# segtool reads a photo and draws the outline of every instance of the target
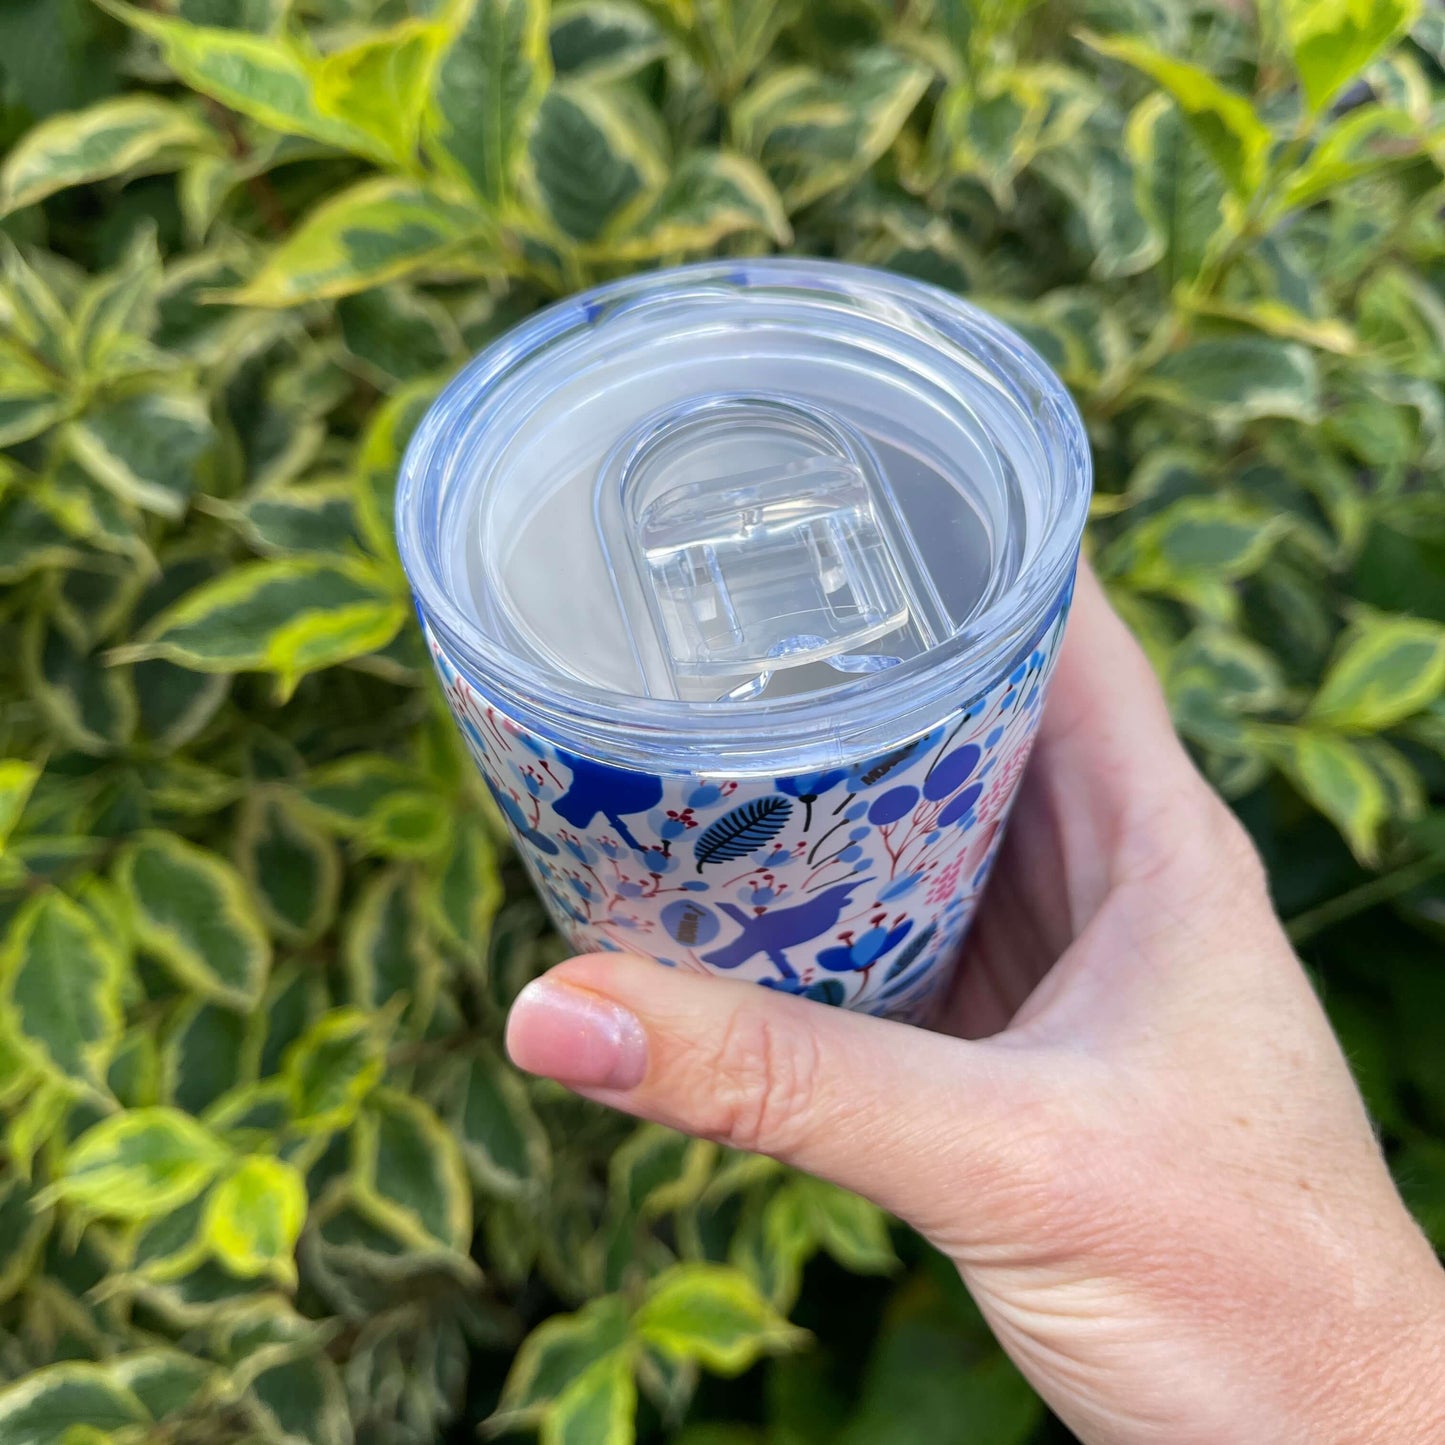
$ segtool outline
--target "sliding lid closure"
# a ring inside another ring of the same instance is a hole
[[[842,418],[801,398],[737,394],[687,401],[649,415],[613,448],[598,479],[597,516],[622,614],[649,632],[635,652],[652,696],[753,697],[766,688],[774,671],[825,662],[841,674],[879,671],[937,643],[950,630],[945,610],[893,491],[868,440]]]

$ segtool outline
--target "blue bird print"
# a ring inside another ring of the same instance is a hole
[[[726,969],[736,968],[758,953],[764,953],[788,980],[798,977],[786,958],[786,948],[810,942],[831,930],[837,923],[853,892],[873,880],[865,878],[837,885],[799,905],[758,915],[748,915],[730,903],[718,903],[718,909],[738,924],[742,931],[730,944],[701,956],[704,962]]]
[[[551,803],[552,810],[575,829],[587,829],[599,812],[610,823],[627,846],[638,852],[647,851],[634,839],[622,816],[646,812],[659,804],[663,795],[663,781],[656,776],[617,768],[562,752],[559,757],[570,767],[572,778],[568,790]]]

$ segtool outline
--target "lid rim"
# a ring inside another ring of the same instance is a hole
[[[522,722],[606,761],[654,770],[669,762],[692,771],[737,772],[740,760],[754,758],[757,771],[803,770],[919,732],[984,691],[1007,659],[1046,624],[1072,579],[1091,489],[1091,463],[1082,419],[1063,385],[1034,350],[1006,325],[939,287],[871,268],[830,261],[767,258],[698,264],[624,279],[556,303],[504,334],[461,369],[432,403],[406,450],[397,486],[395,518],[399,550],[419,611],[456,666]],[[616,303],[640,300],[637,293],[712,280],[746,287],[787,285],[923,308],[932,320],[945,319],[956,342],[1001,381],[1043,453],[1051,487],[1041,540],[1030,564],[955,636],[895,667],[842,683],[827,694],[711,703],[625,696],[592,684],[560,679],[495,642],[469,621],[443,571],[436,525],[426,528],[457,478],[451,463],[465,435],[465,412],[517,364],[553,338]]]

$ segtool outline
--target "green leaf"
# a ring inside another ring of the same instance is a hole
[[[122,500],[172,519],[183,515],[217,439],[204,397],[193,391],[157,390],[126,396],[88,408],[84,416],[65,429],[68,448],[89,474]]]
[[[443,19],[453,38],[438,62],[425,121],[425,135],[429,153],[445,169],[465,180],[495,214],[510,202],[527,137],[552,76],[547,41],[547,5],[544,0],[450,0]]]
[[[547,1410],[541,1421],[540,1445],[633,1445],[635,1434],[636,1391],[631,1360],[625,1351],[617,1351],[592,1365],[570,1384]]]
[[[311,57],[287,36],[268,37],[226,28],[198,25],[112,0],[97,0],[107,11],[158,42],[167,65],[186,85],[275,130],[309,137],[383,161],[389,157],[366,133],[324,114],[315,103]]]
[[[490,223],[478,209],[447,199],[430,189],[404,179],[373,176],[333,195],[305,217],[286,237],[247,284],[229,298],[237,306],[289,307],[306,300],[343,296],[468,255],[475,256],[491,234]]]
[[[50,891],[33,898],[12,924],[4,951],[5,1011],[13,1037],[36,1064],[61,1079],[80,1079],[104,1090],[105,1074],[122,1034],[121,992],[123,963],[120,953],[85,910],[58,892]]]
[[[1246,98],[1227,89],[1203,69],[1161,53],[1138,39],[1087,36],[1088,43],[1102,53],[1122,61],[1147,74],[1171,96],[1235,196],[1245,201],[1251,197],[1263,181],[1269,153],[1270,133]]]
[[[651,1284],[644,1302],[633,1319],[633,1328],[640,1339],[669,1354],[696,1360],[712,1372],[730,1375],[740,1373],[762,1355],[796,1347],[806,1336],[777,1313],[747,1276],[729,1266],[686,1263],[664,1273]]]
[[[504,1197],[534,1194],[550,1173],[551,1151],[548,1136],[532,1105],[528,1089],[514,1069],[488,1048],[481,1048],[462,1066],[447,1119],[459,1137],[468,1168],[479,1191]]]
[[[379,155],[405,171],[413,168],[421,123],[421,112],[436,55],[445,33],[440,25],[408,19],[383,30],[372,32],[361,41],[328,54],[314,69],[314,98],[317,109],[350,129],[367,134]]]
[[[0,1182],[0,1300],[9,1300],[28,1282],[40,1251],[50,1234],[53,1220],[52,1211],[37,1207],[31,1187],[12,1169]]]
[[[1133,110],[1125,130],[1125,145],[1133,165],[1137,206],[1163,242],[1162,268],[1167,286],[1194,279],[1199,272],[1211,238],[1223,223],[1223,189],[1217,173],[1203,147],[1185,121],[1178,107],[1163,93],[1153,93]]]
[[[1072,145],[1041,159],[1035,167],[1068,197],[1079,212],[1095,254],[1091,274],[1102,279],[1132,275],[1153,266],[1164,252],[1164,238],[1148,221],[1136,201],[1136,179],[1128,156],[1121,154],[1113,137],[1103,144],[1090,137],[1082,137]]]
[[[1135,586],[1168,591],[1177,582],[1192,575],[1205,575],[1215,580],[1232,580],[1249,575],[1260,567],[1288,526],[1288,520],[1227,495],[1185,496],[1137,525],[1100,559],[1105,572],[1123,572]]]
[[[207,1185],[229,1156],[221,1142],[195,1119],[173,1108],[155,1107],[114,1114],[88,1130],[69,1148],[53,1190],[57,1197],[92,1214],[119,1219],[144,1220],[173,1211],[196,1196]]]
[[[742,233],[759,233],[782,245],[791,239],[791,229],[781,200],[768,177],[754,162],[736,154],[700,150],[678,160],[666,185],[646,212],[617,241],[604,245],[607,256],[635,258],[700,252],[714,248],[726,237]]]
[[[403,867],[392,867],[372,877],[349,913],[342,947],[352,1000],[362,1008],[377,1009],[391,1003],[404,1003],[407,1024],[419,1029],[432,1014],[442,966],[428,935],[415,874]]]
[[[1284,417],[1314,425],[1320,419],[1320,392],[1318,372],[1313,355],[1300,345],[1261,336],[1199,340],[1163,358],[1140,382],[1137,390],[1207,418],[1218,429],[1229,433],[1256,417]]]
[[[21,639],[21,663],[27,691],[55,733],[69,745],[90,754],[104,755],[123,747],[133,735],[137,718],[137,702],[125,672],[105,666],[100,659],[77,647],[68,634],[38,611],[32,613]]]
[[[42,770],[40,766],[17,758],[0,760],[0,854],[3,854],[5,843],[22,817],[29,799]]]
[[[177,166],[185,153],[213,148],[214,136],[186,108],[156,95],[136,93],[102,101],[84,110],[54,116],[26,132],[0,166],[0,214],[33,204],[62,189],[107,178]]]
[[[376,1019],[355,1009],[335,1009],[316,1021],[286,1052],[282,1071],[289,1090],[292,1111],[297,1125],[313,1132],[346,1128],[355,1118],[361,1104],[381,1080],[384,1066],[384,1042]]]
[[[1406,617],[1372,616],[1358,623],[1333,661],[1310,707],[1310,717],[1321,725],[1347,732],[1374,732],[1389,728],[1431,704],[1445,689],[1445,625]]]
[[[717,1147],[707,1141],[693,1140],[661,1126],[644,1123],[613,1153],[609,1163],[609,1190],[618,1209],[644,1219],[666,1213],[696,1201],[710,1181]]]
[[[528,1423],[539,1419],[543,1408],[559,1397],[573,1381],[581,1377],[592,1365],[618,1352],[628,1339],[627,1307],[621,1296],[609,1295],[595,1299],[575,1314],[553,1315],[532,1331],[517,1349],[498,1406],[497,1423]]]
[[[1284,0],[1284,15],[1286,31],[1311,113],[1320,113],[1344,84],[1355,78],[1370,62],[1410,28],[1420,13],[1420,0]]]
[[[433,873],[430,916],[444,938],[475,961],[484,962],[493,920],[505,897],[497,863],[496,850],[484,826],[476,820],[461,820],[453,830],[450,849],[441,872]]]
[[[530,180],[541,209],[566,236],[582,242],[595,242],[632,207],[641,204],[661,189],[666,173],[658,136],[653,133],[637,96],[621,88],[610,89],[581,82],[562,82],[545,94],[529,139]]]
[[[1389,800],[1384,783],[1360,747],[1338,735],[1299,728],[1272,728],[1258,733],[1260,745],[1267,750],[1305,798],[1336,825],[1361,863],[1373,866],[1378,854],[1378,835],[1389,814]]]
[[[248,1020],[224,1005],[192,999],[182,1006],[164,1045],[165,1101],[198,1115],[242,1079],[253,1075],[247,1060]]]
[[[436,378],[422,378],[401,388],[376,410],[364,435],[356,460],[356,500],[358,521],[369,551],[378,558],[395,559],[396,549],[393,519],[396,481],[403,449],[437,392],[439,384]]]
[[[9,1445],[65,1445],[67,1435],[74,1429],[117,1431],[151,1423],[147,1412],[135,1394],[118,1381],[105,1366],[67,1360],[34,1370],[0,1391],[0,1437]]]
[[[110,1374],[134,1393],[157,1423],[185,1409],[217,1371],[205,1362],[180,1351],[161,1347],[133,1351],[108,1361],[107,1368]]]
[[[899,52],[881,47],[854,53],[841,79],[801,66],[783,67],[755,83],[737,100],[731,116],[733,132],[740,148],[758,158],[792,212],[855,181],[892,145],[926,89],[930,75],[920,64]]]
[[[1378,106],[1367,106],[1349,112],[1325,130],[1310,153],[1290,174],[1276,208],[1277,213],[1315,203],[1336,192],[1358,177],[1410,160],[1416,152],[1416,146],[1400,144],[1418,133],[1418,125],[1406,111]]]
[[[303,1178],[295,1168],[279,1159],[254,1154],[243,1161],[210,1192],[205,1213],[204,1231],[207,1244],[218,1260],[234,1274],[248,1279],[265,1273],[288,1283],[296,1280],[294,1250],[307,1214],[307,1193]]]
[[[254,1007],[260,996],[271,961],[271,946],[244,880],[224,858],[169,834],[153,833],[142,836],[124,852],[117,866],[117,879],[132,903],[138,940],[173,972],[178,980],[204,997],[243,1011]]]
[[[354,1438],[346,1392],[335,1365],[323,1354],[313,1354],[300,1358],[289,1359],[258,1374],[249,1388],[273,1423],[264,1438],[318,1445],[349,1445]]]
[[[235,862],[251,887],[263,916],[274,935],[291,943],[307,943],[321,936],[334,918],[341,879],[341,861],[332,839],[302,811],[296,793],[280,787],[251,790],[242,807],[235,833]]]
[[[433,1112],[422,1101],[392,1090],[377,1089],[369,1097],[355,1125],[357,1173],[372,1201],[381,1203],[389,1216],[404,1221],[419,1243],[432,1240],[454,1251],[465,1252],[470,1244],[472,1228],[471,1194],[460,1147]]]
[[[400,282],[339,299],[336,312],[345,346],[364,373],[386,388],[433,373],[461,358],[465,350],[459,330],[448,309],[436,299]]]
[[[656,23],[645,11],[621,0],[581,0],[554,8],[549,35],[551,59],[558,75],[599,80],[616,80],[628,77],[666,52],[667,45]]]
[[[329,827],[347,837],[354,837],[368,830],[401,799],[406,799],[419,792],[421,779],[414,770],[379,754],[372,753],[343,758],[316,769],[308,775],[302,794],[306,803]]]
[[[787,1186],[798,1193],[803,1211],[813,1237],[840,1265],[854,1273],[890,1273],[898,1267],[898,1260],[889,1237],[888,1216],[874,1204],[850,1192],[820,1181],[800,1176]]]
[[[126,659],[161,657],[199,671],[228,672],[256,669],[276,672],[288,694],[301,675],[343,662],[386,645],[401,626],[407,609],[391,584],[372,564],[295,558],[243,564],[191,592],[148,627],[145,640],[122,650]]]
[[[357,534],[351,482],[343,477],[270,487],[250,495],[236,505],[232,518],[252,548],[267,556],[282,556],[299,553],[314,553],[334,556],[355,550]]]

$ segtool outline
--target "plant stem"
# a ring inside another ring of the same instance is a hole
[[[1445,872],[1445,857],[1431,856],[1403,866],[1391,873],[1373,879],[1289,920],[1286,924],[1286,931],[1292,943],[1297,946],[1313,937],[1326,928],[1389,900]]]

